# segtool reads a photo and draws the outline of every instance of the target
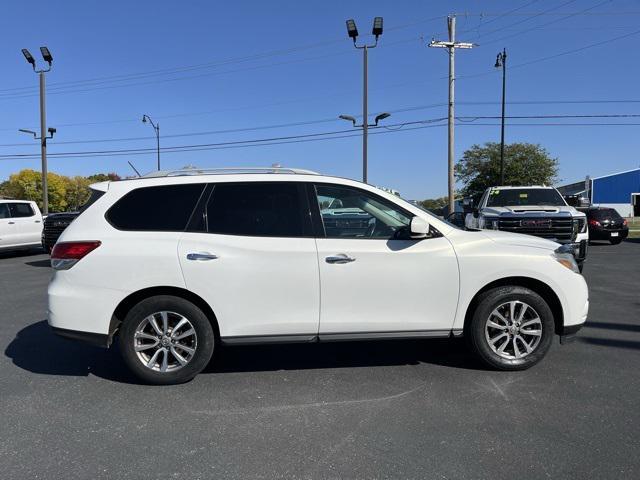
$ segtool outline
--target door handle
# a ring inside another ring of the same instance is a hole
[[[36,223],[40,223],[42,221],[38,220],[33,221]]]
[[[325,259],[327,263],[332,264],[344,264],[354,262],[356,259],[345,254],[337,254],[335,255],[326,257]]]
[[[207,261],[211,260],[218,259],[218,256],[214,254],[204,253],[188,253],[186,257],[188,260],[197,261]]]
[[[15,224],[15,222],[11,221],[9,221],[8,224],[11,225]]]

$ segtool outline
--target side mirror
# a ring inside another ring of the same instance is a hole
[[[410,235],[412,239],[419,239],[426,238],[429,232],[430,227],[428,222],[422,217],[415,216],[411,219],[410,226]]]

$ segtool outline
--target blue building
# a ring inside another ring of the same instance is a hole
[[[588,177],[583,181],[565,185],[557,188],[563,196],[578,196],[588,198],[593,206],[610,207],[616,209],[621,216],[625,217],[640,216],[640,168],[611,174],[593,178]]]

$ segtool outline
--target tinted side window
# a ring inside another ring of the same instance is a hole
[[[8,205],[6,204],[0,204],[0,219],[10,218],[10,214]]]
[[[300,184],[281,182],[252,182],[250,183],[221,183],[215,185],[206,208],[206,229],[209,233],[251,236],[287,237],[300,237],[305,236],[308,210],[304,205]]]
[[[204,188],[204,184],[183,184],[141,188],[133,190],[116,202],[108,211],[106,215],[107,220],[116,228],[123,230],[146,231],[183,231],[195,207]]]
[[[16,218],[27,217],[32,217],[35,213],[32,208],[30,204],[26,203],[9,203],[9,207],[12,217]]]

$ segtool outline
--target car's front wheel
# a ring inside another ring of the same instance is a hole
[[[180,297],[163,295],[145,299],[133,307],[126,316],[119,331],[119,345],[124,361],[134,374],[146,382],[156,384],[176,384],[185,382],[190,380],[206,367],[213,353],[215,338],[211,323],[205,314],[194,304]]]
[[[482,294],[478,300],[476,309],[465,333],[472,349],[483,362],[491,367],[502,370],[521,370],[529,368],[539,362],[549,350],[554,333],[554,319],[550,308],[543,298],[532,290],[518,286],[505,286],[492,289]]]

